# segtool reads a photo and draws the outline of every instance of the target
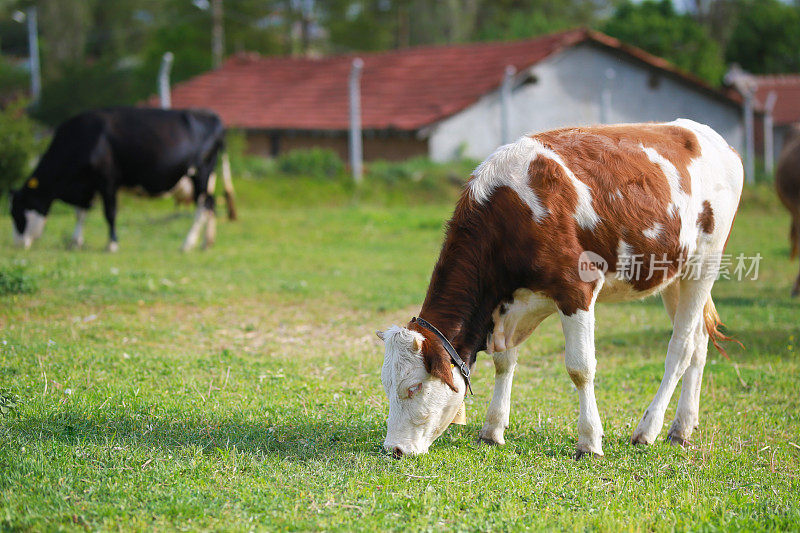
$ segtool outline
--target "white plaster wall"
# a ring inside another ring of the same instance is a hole
[[[559,127],[597,124],[603,122],[601,99],[605,87],[611,92],[611,104],[606,122],[613,123],[655,121],[669,121],[679,118],[688,118],[707,124],[716,130],[739,152],[743,153],[744,131],[739,110],[687,84],[657,73],[658,85],[651,88],[651,77],[655,71],[588,44],[581,44],[554,56],[528,70],[538,81],[517,87],[513,93],[511,111],[511,140],[527,132],[542,131]],[[501,144],[499,92],[493,92],[463,111],[442,121],[431,128],[429,146],[431,159],[445,161],[462,155],[482,160]],[[608,70],[613,70],[613,79],[606,78]]]

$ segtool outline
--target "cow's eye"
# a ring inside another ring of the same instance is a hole
[[[423,383],[419,383],[407,389],[407,398],[409,399],[413,398],[414,395],[421,390],[422,384]]]

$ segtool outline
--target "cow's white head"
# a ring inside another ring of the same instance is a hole
[[[43,232],[46,220],[46,215],[34,208],[33,204],[26,195],[25,189],[11,193],[11,205],[12,227],[14,242],[15,245],[27,249],[32,245],[33,241],[39,238]]]
[[[425,454],[435,439],[443,433],[461,412],[466,386],[465,382],[458,369],[452,368],[448,359],[443,360],[421,333],[397,326],[393,326],[384,332],[378,331],[377,335],[385,342],[385,357],[381,374],[381,379],[389,401],[389,415],[387,421],[387,433],[383,448],[397,457],[409,454]],[[425,353],[425,349],[430,349],[431,353]]]

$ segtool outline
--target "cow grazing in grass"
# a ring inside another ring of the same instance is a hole
[[[479,438],[489,443],[502,444],[509,421],[510,394],[518,347],[548,315],[558,313],[565,333],[565,367],[580,396],[577,453],[601,455],[603,430],[595,399],[594,311],[596,302],[629,300],[660,292],[673,325],[662,383],[632,437],[634,443],[652,443],[660,433],[667,405],[679,380],[683,377],[682,392],[668,438],[683,444],[698,424],[699,394],[709,339],[724,339],[710,293],[738,204],[744,177],[740,157],[709,127],[683,119],[664,124],[637,124],[563,129],[524,137],[499,149],[476,169],[456,207],[420,313],[421,319],[377,334],[386,344],[381,379],[390,403],[385,449],[395,455],[424,453],[453,420],[464,400],[467,375],[481,349],[493,355],[496,373],[493,396]],[[433,330],[437,329],[466,363],[461,372],[447,345]]]
[[[800,124],[792,130],[791,137],[787,139],[779,159],[775,179],[778,196],[789,211],[791,216],[790,242],[791,246],[791,257],[795,258],[800,250]],[[800,296],[800,272],[792,288],[792,296]]]
[[[96,194],[102,198],[105,216],[109,227],[109,251],[117,251],[118,245],[115,225],[118,188],[130,188],[149,195],[161,195],[173,189],[182,177],[188,176],[192,182],[197,215],[182,248],[187,251],[196,245],[204,225],[206,246],[212,244],[215,236],[214,168],[224,144],[224,127],[218,116],[210,111],[194,110],[170,110],[118,107],[85,112],[69,119],[58,127],[50,144],[33,173],[20,190],[12,192],[12,214],[15,243],[26,248],[42,234],[47,214],[54,200],[61,200],[77,208],[77,224],[71,241],[77,248],[83,244],[83,225],[86,214]],[[229,216],[234,219],[233,192],[228,166],[222,165]]]

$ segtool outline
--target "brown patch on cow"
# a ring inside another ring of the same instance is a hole
[[[595,283],[580,280],[578,269],[580,253],[591,250],[605,259],[614,273],[621,265],[617,252],[621,239],[637,254],[654,254],[662,264],[651,272],[647,261],[631,284],[637,290],[645,292],[677,274],[686,252],[679,244],[681,221],[677,213],[667,209],[672,199],[669,183],[660,166],[651,161],[641,147],[653,148],[677,168],[685,191],[690,194],[689,163],[701,154],[699,144],[693,132],[677,126],[650,124],[635,126],[607,126],[556,130],[532,136],[561,157],[567,167],[591,190],[592,207],[601,220],[591,229],[580,228],[574,217],[579,200],[573,183],[559,163],[543,155],[531,161],[528,170],[529,185],[547,210],[547,215],[537,223],[530,209],[513,190],[503,185],[494,189],[489,202],[475,202],[468,187],[457,204],[419,316],[438,327],[468,363],[473,363],[476,353],[483,348],[493,324],[492,313],[501,303],[510,301],[515,290],[523,287],[550,296],[565,315],[590,307]],[[423,357],[430,373],[452,387],[449,355],[433,336],[410,323],[409,327],[424,334]],[[642,233],[657,223],[662,227],[658,239],[649,239]],[[623,198],[608,194],[619,190]]]
[[[450,357],[439,339],[432,333],[414,322],[410,322],[406,327],[423,335],[425,339],[422,346],[422,355],[423,361],[426,371],[434,377],[440,379],[454,391],[458,391],[452,377]]]
[[[712,234],[715,226],[713,210],[708,200],[704,200],[702,204],[703,208],[697,219],[697,224],[701,231],[707,234]]]
[[[582,248],[599,254],[609,264],[611,272],[616,272],[621,266],[617,253],[620,241],[627,243],[635,254],[652,254],[660,262],[655,266],[648,260],[637,266],[632,285],[639,291],[648,291],[676,273],[686,255],[679,242],[681,221],[677,213],[668,213],[667,208],[672,199],[669,183],[660,166],[652,162],[641,147],[652,148],[673,164],[681,177],[681,185],[685,192],[690,193],[690,177],[688,167],[692,160],[700,155],[700,146],[693,132],[678,126],[651,124],[631,126],[604,126],[589,128],[569,128],[538,134],[533,137],[558,154],[575,176],[592,190],[592,204],[601,221],[593,230],[578,229],[579,242]],[[577,201],[574,188],[565,186],[566,198],[555,197],[552,201],[566,203],[573,212]],[[659,239],[647,239],[643,232],[657,224],[662,228]],[[622,200],[606,193],[616,190],[620,191]]]
[[[583,387],[588,381],[585,374],[583,373],[568,369],[568,373],[570,378],[574,384],[580,391]]]
[[[621,152],[637,158],[641,157],[648,158],[639,147],[652,148],[675,166],[681,178],[681,189],[691,195],[691,180],[688,168],[690,162],[701,155],[701,148],[696,136],[692,131],[680,126],[653,123],[649,124],[596,126],[589,128],[566,128],[537,134],[533,136],[561,155],[568,167],[575,172],[572,162],[583,161],[596,169],[604,165],[608,155],[613,159],[614,152]],[[614,161],[607,161],[612,164],[600,174],[614,173]],[[595,157],[588,161],[582,156],[591,154]],[[637,176],[625,176],[635,180]]]

